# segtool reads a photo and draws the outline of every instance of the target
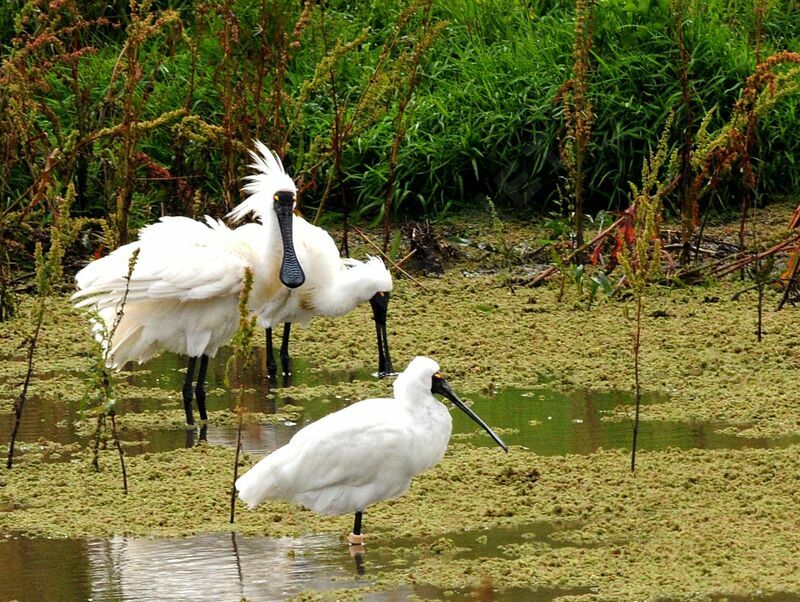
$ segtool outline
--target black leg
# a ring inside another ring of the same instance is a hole
[[[381,326],[382,334],[383,335],[381,340],[383,347],[383,352],[382,354],[384,362],[383,376],[394,374],[393,364],[390,356],[388,344],[388,337],[386,328],[386,324],[385,319]]]
[[[362,576],[365,574],[365,570],[363,556],[363,546],[351,546],[350,551],[353,558],[356,572],[357,575]]]
[[[362,523],[362,511],[357,511],[355,514],[354,524],[352,533],[348,537],[348,542],[351,548],[351,554],[354,550],[359,551],[363,551],[363,547],[364,539],[361,533]]]
[[[208,356],[204,354],[201,358],[195,391],[195,395],[201,421],[207,421],[205,383],[209,360]]]
[[[291,326],[291,322],[286,322],[284,326],[281,349],[280,350],[281,363],[283,372],[283,375],[288,376],[292,374],[291,365],[291,358],[288,351]]]
[[[266,328],[266,348],[268,377],[273,381],[276,379],[277,373],[277,368],[272,341],[272,328]]]
[[[386,322],[388,307],[390,296],[389,292],[378,292],[369,300],[373,311],[373,317],[376,325],[376,329],[378,353],[378,376],[383,377],[394,373],[393,367],[388,346],[388,337],[386,329]]]
[[[197,357],[190,357],[188,364],[186,377],[182,389],[184,406],[186,417],[186,422],[189,426],[194,424],[192,405],[192,392],[193,390],[192,383],[194,375],[196,362]]]

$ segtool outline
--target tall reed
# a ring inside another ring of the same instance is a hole
[[[126,284],[124,292],[115,309],[114,321],[109,325],[101,316],[95,316],[94,320],[96,324],[100,326],[100,334],[104,343],[98,347],[95,366],[91,374],[92,378],[84,399],[91,398],[96,406],[97,416],[95,429],[92,464],[96,472],[100,472],[99,459],[99,450],[101,437],[106,428],[106,421],[110,420],[112,438],[118,453],[123,483],[123,491],[127,496],[128,490],[127,470],[124,458],[124,451],[122,447],[116,423],[116,399],[113,393],[112,378],[108,366],[112,350],[112,344],[116,331],[124,316],[129,292],[131,279],[137,263],[140,251],[136,249],[131,253],[125,277]]]
[[[63,274],[62,263],[65,251],[70,246],[77,236],[82,224],[81,220],[74,220],[70,214],[71,207],[75,199],[75,187],[71,183],[67,188],[66,194],[62,197],[56,194],[54,188],[49,188],[47,194],[53,217],[53,223],[50,229],[50,246],[46,252],[40,242],[36,242],[35,257],[35,280],[36,296],[33,314],[33,327],[25,342],[27,367],[19,395],[15,400],[13,408],[14,417],[6,463],[8,469],[12,469],[16,442],[34,370],[36,350],[42,333],[42,328],[48,309],[48,302],[54,287],[61,282]]]
[[[231,357],[226,368],[226,374],[230,375],[235,370],[237,374],[238,387],[236,411],[237,415],[237,436],[232,479],[230,493],[230,510],[229,521],[233,524],[235,517],[235,508],[236,492],[235,483],[238,477],[238,472],[241,449],[241,438],[244,416],[244,409],[243,400],[245,388],[245,381],[244,376],[247,366],[251,359],[253,339],[256,327],[256,317],[251,315],[248,309],[248,302],[253,280],[253,272],[247,267],[244,274],[244,281],[238,304],[239,316],[239,327],[232,342],[235,352]]]
[[[698,210],[697,199],[691,186],[691,155],[693,144],[694,112],[692,83],[690,73],[691,54],[684,34],[687,18],[692,18],[688,13],[692,0],[671,0],[670,4],[674,15],[674,29],[675,41],[678,51],[679,62],[678,66],[683,116],[681,127],[683,135],[679,153],[680,193],[681,240],[682,247],[679,261],[684,265],[688,264],[691,256],[691,240],[698,221]]]

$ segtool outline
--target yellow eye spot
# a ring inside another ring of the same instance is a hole
[[[436,372],[434,375],[434,378],[443,378],[440,372]]]
[[[274,200],[277,201],[279,200],[279,198],[278,194],[275,194],[274,196]]]

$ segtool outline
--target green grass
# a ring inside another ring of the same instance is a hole
[[[449,24],[422,60],[423,77],[410,106],[410,125],[399,152],[395,212],[406,217],[445,213],[452,208],[482,207],[487,195],[502,209],[543,213],[556,207],[563,173],[558,158],[560,108],[551,101],[569,73],[573,31],[571,2],[498,0],[458,2],[439,0],[432,7],[434,18]],[[628,204],[628,181],[636,181],[646,154],[671,110],[679,110],[672,145],[680,144],[683,123],[672,7],[664,0],[602,0],[596,6],[589,91],[596,112],[586,176],[588,210],[617,209]],[[220,13],[199,11],[208,3],[188,0],[155,2],[155,9],[176,8],[182,17],[182,32],[163,32],[144,43],[140,59],[144,75],[137,89],[141,120],[187,105],[188,112],[215,126],[222,124],[225,77],[232,77],[239,106],[235,115],[236,138],[245,144],[256,135],[268,140],[275,131],[253,99],[252,73],[274,32],[259,33],[262,22],[291,31],[301,7],[283,0],[265,3],[272,16],[263,21],[258,4],[238,0],[232,4],[240,27],[227,72],[218,71],[225,58],[219,36],[224,23]],[[717,108],[716,128],[723,124],[754,66],[754,0],[691,2],[684,33],[691,56],[690,73],[696,126],[705,111]],[[287,64],[286,92],[295,98],[335,39],[350,40],[366,29],[367,40],[336,65],[338,103],[352,107],[376,65],[381,48],[404,5],[398,0],[377,0],[369,4],[329,3],[324,23],[316,10],[299,48]],[[78,61],[81,84],[88,88],[88,126],[91,131],[118,123],[123,110],[115,85],[109,94],[110,78],[126,36],[125,3],[80,2],[85,19],[106,15],[122,27],[95,26],[81,33],[82,43],[98,48]],[[382,215],[396,103],[390,99],[384,116],[347,143],[342,168],[359,218],[376,219]],[[221,174],[224,151],[218,140],[191,143],[169,125],[147,132],[138,144],[144,152],[201,191],[212,212],[223,194]],[[760,125],[756,158],[762,196],[797,191],[800,180],[797,161],[800,103],[795,95],[786,100]],[[329,163],[312,173],[309,149],[329,139],[334,103],[330,86],[323,81],[308,98],[300,113],[302,120],[289,139],[287,163],[307,181],[317,179],[302,201],[308,209],[318,205]],[[38,133],[62,141],[77,127],[69,63],[56,64],[47,75],[50,90],[38,92],[59,123],[57,132],[51,115],[33,115]],[[773,0],[763,25],[762,57],[779,49],[800,50],[800,9],[794,2]],[[116,171],[114,145],[100,140],[89,150],[90,194],[88,212],[102,216],[108,209]],[[148,205],[162,202],[170,213],[184,210],[163,183],[140,180],[136,192],[135,222],[151,219]],[[41,145],[30,146],[31,156],[0,171],[5,200],[20,195],[34,180],[28,164],[43,162]],[[0,11],[3,59],[12,55],[22,1],[6,3]],[[191,86],[192,52],[187,39],[197,46],[197,73]],[[238,175],[246,175],[247,156],[237,153]],[[74,172],[57,173],[61,185],[74,178]],[[286,108],[280,117],[286,127],[292,113]],[[271,79],[267,76],[262,94],[268,96]],[[341,209],[332,201],[327,207],[334,213]],[[401,38],[400,46],[412,43],[411,38]]]

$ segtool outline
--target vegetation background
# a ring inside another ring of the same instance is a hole
[[[32,274],[35,242],[44,242],[70,185],[74,188],[71,214],[83,221],[75,227],[87,250],[98,254],[134,238],[136,229],[163,214],[220,216],[239,201],[252,138],[274,147],[300,185],[302,212],[310,219],[384,220],[388,242],[392,217],[416,218],[467,209],[488,211],[487,196],[500,211],[564,215],[628,207],[631,181],[638,181],[647,153],[657,142],[670,112],[675,113],[669,140],[671,150],[685,149],[684,168],[713,185],[702,206],[738,212],[746,188],[759,198],[796,192],[800,184],[800,103],[796,76],[751,83],[758,93],[771,88],[774,99],[753,99],[745,138],[727,156],[698,157],[698,136],[713,140],[727,129],[745,131],[734,120],[756,65],[777,52],[800,52],[800,4],[791,0],[576,0],[448,0],[302,3],[288,0],[9,0],[0,7],[0,254],[0,289],[4,316],[12,310],[11,293]],[[663,199],[666,215],[686,215],[700,195],[689,200],[687,171],[684,188]],[[569,155],[580,154],[578,174],[570,169]],[[569,144],[582,126],[585,135],[577,149]],[[738,177],[717,178],[716,168]]]

